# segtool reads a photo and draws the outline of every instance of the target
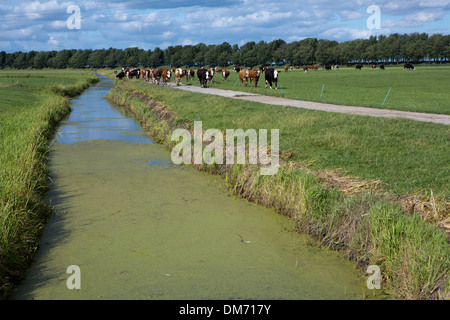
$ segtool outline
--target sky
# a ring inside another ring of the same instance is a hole
[[[393,33],[408,34],[415,32],[433,34],[438,33],[446,35],[450,34],[450,0],[355,0],[342,2],[335,0],[221,0],[195,0],[191,1],[179,0],[91,0],[69,1],[44,0],[40,1],[0,1],[0,51],[13,52],[44,51],[68,49],[98,49],[138,47],[150,51],[157,47],[164,49],[170,46],[204,44],[220,44],[224,42],[241,46],[247,42],[271,41],[281,39],[289,43],[307,38],[334,40],[340,42],[358,39],[366,39],[373,35],[388,35]]]

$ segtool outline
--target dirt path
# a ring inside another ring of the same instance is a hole
[[[255,94],[237,91],[217,89],[215,88],[201,88],[197,86],[185,85],[177,87],[175,84],[171,83],[171,87],[179,89],[193,92],[217,95],[237,99],[262,103],[266,104],[288,106],[307,109],[324,111],[377,117],[394,118],[404,118],[419,121],[437,123],[450,125],[450,116],[441,114],[432,114],[383,109],[350,106],[336,105],[321,103],[289,99]]]

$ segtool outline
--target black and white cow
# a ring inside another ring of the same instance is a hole
[[[276,90],[277,89],[278,75],[278,71],[272,68],[270,68],[265,71],[265,89],[269,83],[270,89],[272,89],[272,83],[276,84],[275,85]]]
[[[358,64],[358,66],[357,64],[355,69],[361,70],[363,66],[362,64]]]
[[[116,79],[117,78],[121,80],[125,77],[125,73],[126,72],[122,71],[116,75]]]
[[[202,88],[207,86],[208,81],[210,78],[208,70],[204,68],[197,70],[197,76],[201,85]]]
[[[326,71],[331,70],[331,66],[329,65],[325,65],[325,69]]]

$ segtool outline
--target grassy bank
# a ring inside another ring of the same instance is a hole
[[[48,182],[48,172],[46,166],[46,157],[49,150],[48,142],[53,136],[56,126],[70,111],[68,98],[75,96],[98,80],[93,74],[89,72],[52,70],[34,71],[25,70],[21,71],[9,70],[0,72],[0,235],[0,299],[5,298],[15,282],[21,279],[37,248],[41,232],[51,210],[44,200]]]
[[[395,151],[395,147],[389,148],[390,143],[400,143],[399,135],[406,139],[404,149],[421,144],[408,136],[415,130],[417,135],[428,125],[400,120],[369,119],[364,117],[341,116],[288,108],[273,107],[190,93],[150,85],[137,81],[126,81],[109,94],[110,101],[125,108],[138,119],[155,140],[166,145],[170,149],[175,143],[169,140],[171,132],[178,127],[193,129],[193,121],[203,121],[203,129],[216,128],[223,130],[227,128],[280,128],[280,148],[283,161],[278,174],[274,176],[260,176],[257,167],[248,165],[196,166],[201,170],[223,175],[233,192],[251,201],[264,205],[290,217],[295,221],[299,232],[305,232],[316,238],[321,245],[341,252],[360,267],[363,275],[368,265],[379,265],[382,273],[382,285],[394,298],[407,299],[449,299],[450,283],[448,271],[450,267],[450,252],[447,234],[413,210],[406,213],[401,203],[392,200],[393,194],[416,189],[394,177],[393,181],[398,188],[385,188],[376,182],[382,169],[375,170],[373,176],[361,174],[368,181],[346,179],[341,175],[329,180],[327,174],[317,175],[308,164],[314,154],[322,154],[321,159],[332,159],[342,152],[346,161],[353,161],[353,167],[357,169],[360,154],[367,159],[378,158],[370,166],[387,158],[398,158],[401,162],[404,150]],[[440,184],[440,193],[445,199],[448,194],[444,179],[439,183],[441,173],[445,175],[445,160],[442,155],[437,155],[438,170],[444,170],[430,179],[433,188]],[[448,142],[448,128],[437,126],[428,128],[438,137],[434,142],[436,150],[444,150]],[[385,131],[358,141],[357,137],[381,127]],[[344,142],[351,138],[349,154],[339,147],[340,141]],[[417,155],[410,160],[417,164],[423,160]],[[392,174],[401,171],[397,163],[392,170]],[[308,134],[316,138],[307,144],[302,142],[309,139]],[[300,157],[306,148],[313,150]],[[314,168],[325,168],[323,162]],[[410,174],[417,168],[410,168]],[[415,179],[405,179],[412,183]],[[338,186],[341,181],[344,188]],[[424,185],[423,181],[416,186]]]

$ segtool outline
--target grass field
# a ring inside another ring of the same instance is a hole
[[[4,297],[11,287],[13,282],[20,278],[37,246],[40,233],[50,210],[43,200],[47,186],[48,173],[46,167],[46,158],[48,150],[48,139],[52,138],[56,124],[70,112],[67,98],[77,95],[97,79],[91,72],[85,72],[70,70],[50,70],[34,71],[1,70],[0,75],[0,298]]]
[[[280,149],[291,155],[291,160],[302,163],[308,163],[310,168],[316,170],[332,170],[339,169],[345,174],[367,180],[380,180],[388,184],[386,188],[397,195],[418,192],[425,189],[443,197],[449,197],[448,181],[450,165],[449,153],[450,127],[443,125],[424,123],[402,119],[389,119],[347,115],[285,107],[265,105],[214,96],[207,96],[148,84],[141,80],[132,80],[125,83],[126,88],[133,88],[149,94],[156,100],[167,104],[178,116],[190,123],[202,120],[204,128],[217,128],[223,130],[230,128],[261,128],[270,129],[275,128],[280,130]]]
[[[391,66],[382,71],[378,68],[373,70],[365,65],[361,70],[355,70],[355,68],[343,67],[337,70],[325,71],[321,69],[317,70],[310,70],[306,73],[301,70],[292,70],[286,71],[279,69],[279,84],[277,90],[264,89],[264,74],[261,74],[257,88],[245,87],[237,82],[238,74],[230,69],[230,75],[227,81],[222,80],[222,74],[216,74],[211,87],[249,92],[293,99],[320,102],[341,105],[360,106],[427,113],[450,114],[450,90],[446,90],[450,81],[450,66],[420,66],[414,70],[403,70],[403,67]],[[196,80],[188,82],[194,85],[200,85]],[[389,94],[383,107],[384,100],[389,91]],[[173,76],[171,82],[175,81]]]
[[[445,178],[448,174],[448,160],[445,156],[448,145],[448,131],[446,127],[401,120],[383,119],[342,115],[335,116],[322,112],[259,105],[230,99],[187,92],[147,84],[140,80],[116,81],[117,89],[112,91],[108,97],[110,101],[130,112],[155,139],[171,149],[174,143],[170,141],[171,131],[179,126],[192,128],[193,121],[203,121],[203,130],[210,128],[280,128],[280,150],[286,152],[286,142],[297,155],[293,157],[294,163],[305,164],[309,160],[300,161],[298,157],[306,146],[311,150],[309,161],[320,154],[315,164],[324,170],[324,159],[341,158],[350,164],[351,171],[367,176],[367,169],[379,177],[387,166],[393,166],[385,177],[401,190],[410,190],[415,183],[423,186],[429,178],[446,190]],[[407,299],[449,299],[450,285],[449,276],[450,250],[447,234],[427,221],[414,210],[406,214],[404,208],[390,198],[385,198],[377,192],[361,189],[354,193],[344,193],[341,187],[332,188],[302,166],[293,166],[292,162],[283,164],[276,176],[260,176],[257,169],[250,165],[212,166],[202,165],[196,167],[200,170],[222,175],[232,193],[270,208],[293,219],[299,231],[313,236],[320,245],[342,252],[345,257],[355,262],[364,274],[368,265],[375,264],[381,268],[383,285],[394,298]],[[425,132],[430,132],[429,138],[439,135],[423,154],[411,152],[412,148],[421,146],[421,136]],[[418,164],[431,161],[436,167],[425,169],[430,176],[424,179],[420,173],[424,168]],[[439,153],[439,159],[434,163],[434,153]],[[376,133],[378,128],[383,128],[381,135]],[[336,163],[331,160],[330,167],[335,168]],[[387,191],[393,192],[392,186],[388,186]],[[406,167],[402,164],[406,161],[411,161]],[[113,75],[110,70],[104,74]],[[396,160],[385,164],[391,158]],[[448,191],[441,191],[448,196]],[[369,159],[375,160],[365,164]]]

